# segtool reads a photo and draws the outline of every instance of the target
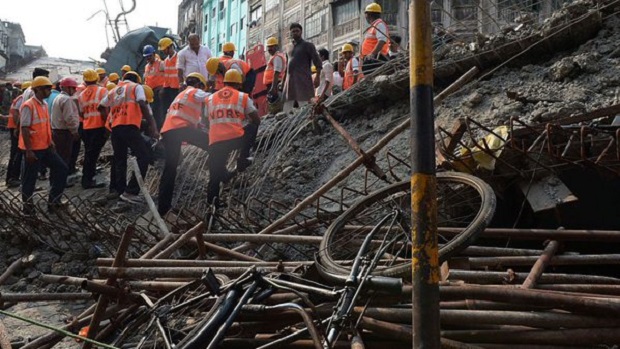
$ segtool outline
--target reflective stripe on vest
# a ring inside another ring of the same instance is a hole
[[[353,60],[357,60],[358,62],[358,68],[357,81],[359,81],[363,78],[363,74],[361,72],[361,63],[356,57],[352,57],[347,63],[346,68],[345,66],[345,71],[343,83],[343,89],[345,90],[351,87],[354,83],[355,79],[355,75],[353,67]]]
[[[379,41],[377,38],[377,27],[379,23],[383,23],[386,29],[388,28],[386,23],[380,18],[372,23],[370,27],[366,30],[365,37],[362,45],[361,52],[361,56],[362,58],[372,53]],[[387,33],[382,33],[387,37],[385,44],[380,52],[385,55],[388,55],[390,42],[389,37],[389,29]]]
[[[274,66],[274,61],[276,57],[280,57],[282,60],[282,70],[279,74],[279,81],[283,82],[286,75],[286,69],[287,65],[286,58],[282,52],[278,52],[273,56],[271,57],[268,63],[263,76],[263,84],[267,85],[273,83],[275,73]]]
[[[165,71],[161,71],[161,65],[163,62],[159,59],[156,58],[153,63],[149,63],[146,65],[144,74],[145,84],[153,89],[164,86],[166,76],[165,75]]]
[[[18,95],[13,101],[9,110],[9,117],[7,125],[7,128],[12,129],[16,129],[17,125],[14,119],[13,114],[13,110],[17,109],[16,108],[16,105],[23,99],[23,95]]]
[[[82,112],[83,124],[83,128],[87,130],[90,129],[94,129],[104,127],[104,121],[98,107],[105,96],[107,92],[106,88],[96,85],[88,85],[84,91],[78,96],[78,103]]]
[[[179,94],[175,99],[171,105],[161,130],[161,134],[171,130],[186,127],[193,127],[195,128],[200,121],[203,103],[195,101],[195,95],[199,90],[193,87],[189,87]]]
[[[122,125],[134,125],[140,129],[142,118],[142,113],[136,98],[136,89],[138,85],[132,82],[123,81],[108,93],[108,98],[110,109],[111,128]]]
[[[178,71],[176,67],[177,61],[177,55],[176,51],[172,57],[167,57],[164,62],[164,87],[173,88],[177,89],[181,86],[178,78]]]
[[[32,97],[27,101],[23,103],[20,111],[27,107],[30,110],[32,119],[31,120],[31,124],[28,128],[30,132],[30,141],[32,150],[44,150],[49,148],[52,142],[50,119],[47,105],[37,100],[36,97]],[[21,150],[26,150],[25,143],[23,139],[23,132],[20,132],[18,145]]]
[[[241,137],[245,134],[242,123],[245,118],[244,110],[247,106],[249,98],[247,94],[238,91],[226,85],[223,89],[208,97],[206,101],[209,113],[209,143],[212,144]]]

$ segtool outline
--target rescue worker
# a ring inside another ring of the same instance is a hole
[[[171,208],[172,199],[182,143],[186,142],[207,151],[209,144],[209,138],[207,133],[203,132],[198,128],[205,105],[206,98],[210,95],[204,91],[207,83],[205,77],[199,73],[190,73],[185,81],[187,88],[177,96],[171,106],[161,131],[165,152],[165,164],[159,187],[158,208],[160,215],[166,214]]]
[[[48,210],[54,212],[62,207],[60,200],[65,187],[68,169],[66,165],[55,151],[50,124],[50,119],[47,104],[43,101],[51,94],[52,83],[47,77],[39,76],[33,80],[31,87],[35,96],[23,102],[20,111],[20,127],[19,148],[23,151],[24,159],[22,182],[22,190],[23,210],[24,214],[34,214],[34,206],[32,199],[40,166],[44,164],[50,169],[50,188],[48,202]]]
[[[141,176],[145,178],[150,160],[149,151],[140,132],[142,120],[146,118],[150,137],[159,138],[157,127],[146,103],[144,88],[139,84],[141,80],[137,72],[129,71],[123,76],[123,80],[113,90],[109,91],[99,105],[100,112],[105,114],[105,108],[109,108],[109,118],[111,122],[111,140],[114,153],[114,183],[110,184],[111,193],[110,198],[113,196],[130,203],[138,203],[142,201],[138,195],[141,190],[134,175],[127,185],[127,157],[129,148],[137,159]]]
[[[81,184],[83,189],[100,188],[105,187],[105,183],[97,183],[94,179],[96,172],[97,162],[100,155],[101,151],[107,140],[107,135],[105,127],[105,121],[107,117],[107,110],[98,108],[100,104],[107,94],[107,89],[97,84],[97,74],[92,70],[86,70],[83,74],[83,79],[86,85],[85,89],[78,97],[78,103],[80,115],[82,119],[82,138],[84,145],[84,160],[83,164]]]
[[[249,156],[250,149],[254,144],[260,121],[257,110],[248,94],[239,91],[243,83],[241,74],[235,69],[227,70],[224,80],[225,87],[207,98],[205,110],[209,121],[209,151],[210,157],[208,166],[210,176],[207,191],[207,200],[209,204],[219,205],[215,198],[219,196],[220,184],[229,180],[238,172],[243,172],[251,163]],[[237,161],[237,168],[235,172],[229,172],[226,168],[226,164],[232,151],[240,149],[240,155]],[[243,122],[249,119],[249,124],[243,128]]]
[[[242,78],[243,82],[241,91],[246,93],[250,93],[253,91],[256,79],[256,72],[252,69],[250,65],[244,61],[240,59],[235,59],[234,56],[236,49],[235,45],[231,42],[226,42],[222,48],[223,54],[220,58],[220,62],[223,63],[227,71],[235,65],[239,68],[242,74]]]
[[[108,77],[108,83],[118,84],[119,80],[120,80],[120,76],[116,73],[111,73]],[[107,84],[106,85],[107,87]]]
[[[371,3],[365,7],[365,19],[370,26],[364,31],[364,39],[362,44],[360,56],[363,62],[362,65],[363,73],[368,74],[375,70],[382,65],[388,60],[388,56],[390,43],[389,30],[387,24],[381,18],[382,10],[380,5],[376,3]]]
[[[106,70],[103,68],[98,68],[95,70],[98,75],[99,79],[99,83],[98,81],[99,86],[104,87],[106,86],[109,80],[107,76],[106,75]]]
[[[108,84],[106,86],[106,90],[109,91],[113,89],[117,86],[117,84],[112,82],[108,82]]]
[[[359,59],[354,56],[354,51],[352,45],[348,43],[343,45],[341,52],[343,56],[345,65],[344,72],[343,91],[348,89],[357,82],[361,80],[363,76],[360,71],[360,66]]]
[[[206,67],[209,74],[208,89],[206,90],[213,92],[218,91],[224,87],[224,77],[227,70],[223,63],[216,57],[212,57],[207,60]],[[233,64],[233,69],[237,69],[241,74],[241,68]]]
[[[144,78],[145,84],[149,86],[154,92],[154,100],[152,104],[153,114],[158,127],[161,128],[163,124],[165,115],[162,110],[159,95],[164,85],[165,75],[164,77],[165,69],[164,64],[155,53],[154,47],[150,45],[146,45],[143,49],[143,56],[146,58],[147,62],[144,73]]]
[[[333,66],[329,60],[329,50],[323,48],[318,51],[320,59],[322,60],[322,68],[319,74],[320,75],[319,80],[320,82],[317,88],[316,96],[319,102],[321,102],[325,100],[332,95],[333,81],[333,76],[334,70]]]
[[[263,83],[267,88],[268,94],[278,98],[280,88],[280,83],[283,82],[286,74],[286,66],[287,64],[286,57],[283,53],[279,51],[279,43],[276,37],[271,37],[267,39],[266,44],[268,51],[271,56],[266,67],[263,77]]]
[[[177,54],[173,40],[167,37],[165,37],[159,40],[158,48],[167,56],[164,62],[164,77],[163,88],[160,93],[162,113],[165,114],[173,101],[179,92],[180,84],[177,68]]]
[[[131,66],[127,65],[123,65],[121,69],[121,75],[119,76],[124,77],[124,74],[130,71],[132,71],[132,70]]]
[[[57,152],[67,166],[70,161],[74,142],[79,140],[80,137],[78,131],[80,121],[79,117],[78,108],[72,97],[78,85],[76,81],[70,78],[64,78],[59,84],[62,91],[58,97],[53,100],[51,116],[52,138]]]
[[[32,82],[29,81],[22,83],[20,93],[12,102],[9,113],[7,124],[10,134],[11,145],[10,148],[10,154],[6,176],[6,184],[8,188],[14,188],[19,187],[21,183],[20,179],[21,173],[22,154],[19,150],[18,146],[19,138],[19,124],[20,118],[19,107],[16,105],[22,105],[23,92],[30,87],[31,83]]]

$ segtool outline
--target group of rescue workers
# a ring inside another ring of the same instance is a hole
[[[98,160],[105,144],[110,139],[113,152],[111,163],[108,200],[120,199],[130,203],[141,203],[140,190],[135,174],[127,183],[127,159],[129,151],[136,157],[141,177],[145,177],[152,158],[147,140],[162,140],[165,162],[159,188],[158,211],[162,216],[171,210],[175,181],[183,144],[188,143],[209,152],[207,202],[219,206],[220,186],[251,165],[250,151],[254,144],[261,120],[252,98],[256,73],[244,60],[234,58],[235,46],[231,43],[224,44],[221,57],[210,57],[205,63],[207,75],[196,72],[183,73],[177,66],[177,53],[173,39],[165,37],[158,42],[158,50],[167,57],[162,60],[153,46],[145,45],[142,52],[147,62],[144,72],[144,85],[141,76],[128,65],[123,66],[120,72],[108,74],[103,68],[84,70],[82,83],[66,77],[55,84],[49,79],[49,71],[35,67],[32,80],[18,85],[22,93],[12,101],[9,115],[4,116],[11,134],[11,149],[6,181],[9,187],[21,187],[24,214],[34,214],[33,194],[36,190],[36,181],[48,168],[50,183],[48,210],[54,212],[66,206],[61,200],[64,189],[73,183],[68,179],[77,172],[76,163],[82,143],[84,147],[81,184],[83,189],[102,188],[107,184],[95,181]],[[354,55],[353,45],[345,43],[340,53],[337,73],[344,76],[342,89],[349,88],[363,77],[362,65],[372,65],[389,57],[390,38],[387,26],[380,17],[381,9],[377,3],[366,6],[366,19],[370,25],[361,47],[360,60]],[[295,83],[292,71],[294,49],[285,53],[279,51],[279,41],[271,36],[266,42],[270,57],[262,78],[270,99],[286,99],[286,85]],[[326,83],[328,88],[321,89],[316,78],[317,97],[327,97],[334,83],[332,79],[321,77],[320,84]],[[325,49],[318,51],[322,64],[316,71],[328,72],[329,54]],[[239,154],[234,171],[229,171],[226,165],[230,156],[236,149]]]

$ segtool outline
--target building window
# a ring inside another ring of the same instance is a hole
[[[356,0],[350,0],[347,2],[334,7],[334,23],[337,25],[345,23],[355,19],[359,19],[360,13],[358,3]]]
[[[440,0],[433,0],[431,3],[431,20],[433,24],[442,23],[443,16],[443,12],[442,1]]]
[[[225,1],[221,0],[219,2],[219,19],[222,20],[224,19],[225,11]]]
[[[452,7],[455,20],[460,21],[471,21],[477,19],[477,9],[475,0],[454,0]]]
[[[236,34],[237,32],[237,23],[235,23],[230,26],[230,32],[229,36],[232,36]]]
[[[214,7],[213,6],[212,11],[211,17],[215,19],[217,14],[217,9],[218,8]]]
[[[223,43],[219,43],[218,46],[218,52],[222,52]]]
[[[207,14],[209,13],[205,14],[204,21],[204,25],[205,31],[208,26],[209,14]]]
[[[241,18],[240,21],[239,27],[241,31],[244,30],[245,18],[245,16]]]
[[[250,22],[251,24],[259,21],[262,16],[262,6],[257,6],[257,7],[251,10],[250,13]]]
[[[325,8],[315,13],[310,17],[306,19],[305,24],[305,33],[306,37],[313,37],[318,35],[327,30],[328,21],[327,18],[328,12],[328,8]]]

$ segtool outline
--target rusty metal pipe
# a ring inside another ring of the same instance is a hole
[[[599,328],[595,329],[587,328],[582,329],[552,330],[498,330],[476,331],[442,331],[442,336],[450,339],[469,342],[484,343],[497,343],[553,345],[560,345],[573,346],[577,345],[592,346],[603,344],[616,343],[620,342],[620,331],[616,328]]]
[[[204,222],[200,222],[195,226],[190,229],[181,235],[171,244],[163,250],[153,257],[154,260],[167,258],[179,248],[188,242],[191,238],[197,236],[195,235],[201,234],[205,226]]]
[[[203,239],[207,242],[240,242],[263,243],[284,243],[307,244],[320,244],[323,238],[320,236],[285,235],[267,235],[245,234],[210,234],[206,235],[203,235]]]
[[[542,252],[542,250],[529,249],[507,248],[496,247],[478,246],[469,246],[460,253],[461,255],[470,256],[483,256],[479,258],[481,259],[487,257],[494,258],[492,257],[517,256],[539,256]],[[470,266],[472,259],[478,259],[478,257],[470,258]]]
[[[252,257],[239,252],[234,249],[228,249],[208,242],[204,242],[204,246],[210,251],[218,255],[237,260],[245,261],[249,261],[262,262],[262,260],[258,258]],[[193,238],[192,241],[196,241]]]
[[[620,242],[620,231],[616,230],[565,230],[543,229],[521,229],[499,228],[487,228],[479,234],[479,238],[509,238],[517,240],[557,240],[561,241],[614,242]],[[439,227],[437,232],[451,236],[459,234],[462,230],[458,228]]]
[[[93,298],[91,294],[87,293],[0,293],[0,303],[32,302],[51,301],[65,301],[88,300],[92,300]]]
[[[477,299],[509,303],[526,304],[533,306],[547,306],[572,312],[578,314],[614,316],[620,315],[620,299],[587,298],[579,296],[572,296],[565,294],[556,294],[556,292],[550,291],[501,287],[493,287],[473,285],[464,285],[462,286],[456,286],[440,287],[440,295],[442,300]]]
[[[35,256],[33,255],[29,255],[18,259],[13,262],[0,276],[0,285],[4,284],[8,278],[12,276],[16,271],[22,268],[22,267],[26,265],[30,265],[35,260]]]
[[[483,284],[505,284],[506,282],[517,283],[522,283],[525,279],[523,275],[519,273],[509,274],[505,272],[493,272],[479,271],[459,270],[451,269],[449,276],[450,280],[461,280],[468,283]],[[548,273],[541,276],[539,280],[539,284],[599,284],[620,285],[620,279],[611,277],[591,275],[573,274],[562,274]]]
[[[620,254],[602,254],[598,255],[557,255],[552,257],[548,265],[557,266],[591,265],[616,265],[620,264]],[[478,257],[468,258],[468,263],[471,268],[479,268],[501,266],[525,266],[532,265],[537,261],[538,257],[528,256],[499,256],[495,257]]]
[[[314,263],[313,261],[285,262],[259,262],[237,261],[207,260],[186,260],[164,259],[154,260],[130,259],[125,262],[125,267],[200,267],[204,268],[211,267],[244,267],[248,268],[252,266],[263,267],[277,267],[279,266],[296,267],[304,265],[310,265]],[[113,260],[109,258],[99,258],[96,262],[96,266],[111,266]]]
[[[620,296],[620,285],[609,285],[571,284],[550,284],[546,285],[537,285],[538,289],[546,290],[561,291],[570,292],[593,293],[607,295]]]
[[[195,267],[177,268],[170,268],[156,267],[148,268],[144,267],[128,268],[100,267],[98,269],[101,276],[106,277],[110,277],[126,279],[157,278],[200,278],[203,274],[206,268]],[[247,271],[248,267],[216,267],[214,268],[210,268],[214,273],[229,275],[240,275]],[[279,270],[279,268],[271,267],[261,267],[260,269],[273,272]],[[284,267],[284,272],[291,272],[296,268],[290,267]]]
[[[553,257],[557,252],[561,244],[557,241],[553,240],[548,243],[543,252],[534,265],[522,285],[523,288],[534,288],[538,282],[541,276]]]

